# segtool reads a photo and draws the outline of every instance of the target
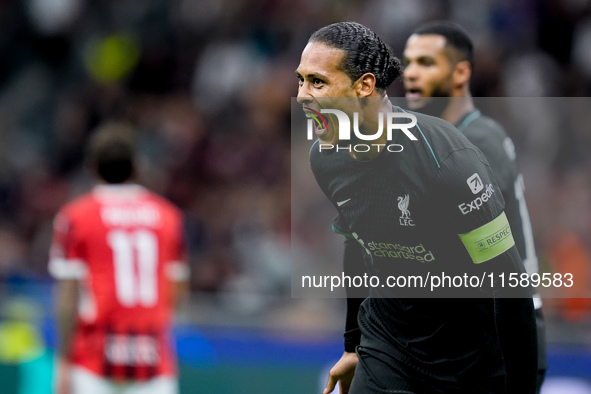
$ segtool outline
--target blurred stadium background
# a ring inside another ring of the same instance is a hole
[[[129,119],[140,128],[142,183],[177,203],[185,213],[192,271],[191,302],[180,311],[176,329],[180,363],[182,393],[228,394],[233,393],[319,393],[327,369],[342,353],[343,301],[326,299],[292,299],[290,295],[290,244],[295,231],[299,247],[321,250],[325,239],[333,237],[325,223],[302,223],[297,212],[291,212],[290,98],[296,95],[295,69],[308,37],[317,28],[336,21],[353,20],[364,23],[384,37],[400,56],[408,34],[417,24],[434,19],[451,19],[465,26],[476,43],[476,69],[472,84],[474,96],[549,97],[589,96],[591,92],[591,0],[363,0],[0,0],[0,317],[0,392],[10,394],[50,393],[55,334],[51,299],[52,283],[46,269],[52,219],[60,205],[91,188],[91,179],[83,164],[84,146],[91,129],[104,119]],[[582,122],[576,127],[534,125],[507,132],[514,138],[523,168],[539,257],[545,267],[565,263],[580,279],[591,283],[591,122]],[[577,298],[553,299],[545,303],[550,347],[547,393],[591,393],[591,302],[587,294],[565,294]],[[402,96],[402,85],[398,82],[390,90],[390,96]],[[298,198],[313,198],[312,194],[299,193]]]

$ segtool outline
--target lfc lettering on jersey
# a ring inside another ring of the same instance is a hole
[[[119,365],[140,366],[138,365],[154,366],[158,365],[160,358],[158,351],[158,344],[156,339],[150,336],[142,335],[133,336],[127,335],[110,335],[106,337],[105,356],[110,363],[114,365]]]
[[[485,191],[480,196],[473,200],[467,203],[463,203],[457,206],[464,216],[474,210],[479,210],[482,205],[488,201],[494,192],[493,184],[488,184]]]
[[[147,205],[137,207],[113,206],[105,206],[101,208],[101,219],[106,226],[134,226],[136,225],[152,227],[157,227],[160,223],[160,213],[154,206]]]
[[[415,225],[413,221],[414,220],[409,219],[405,219],[401,218],[399,220],[400,225],[403,226],[409,226],[414,227]]]

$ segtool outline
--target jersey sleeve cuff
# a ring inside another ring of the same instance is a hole
[[[361,336],[361,332],[359,328],[354,328],[356,329],[349,330],[344,333],[344,350],[349,353],[354,353],[356,348],[360,343]]]
[[[50,260],[48,268],[50,275],[56,279],[84,279],[87,275],[87,267],[85,261],[80,259],[74,259],[54,258]]]

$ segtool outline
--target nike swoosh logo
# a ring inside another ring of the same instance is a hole
[[[337,206],[339,206],[339,207],[345,204],[351,200],[351,198],[345,200],[338,202],[337,201]]]

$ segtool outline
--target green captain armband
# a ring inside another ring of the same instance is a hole
[[[475,264],[479,264],[498,256],[511,248],[515,243],[505,212],[503,212],[497,218],[486,224],[476,229],[464,234],[459,234],[459,236]]]

